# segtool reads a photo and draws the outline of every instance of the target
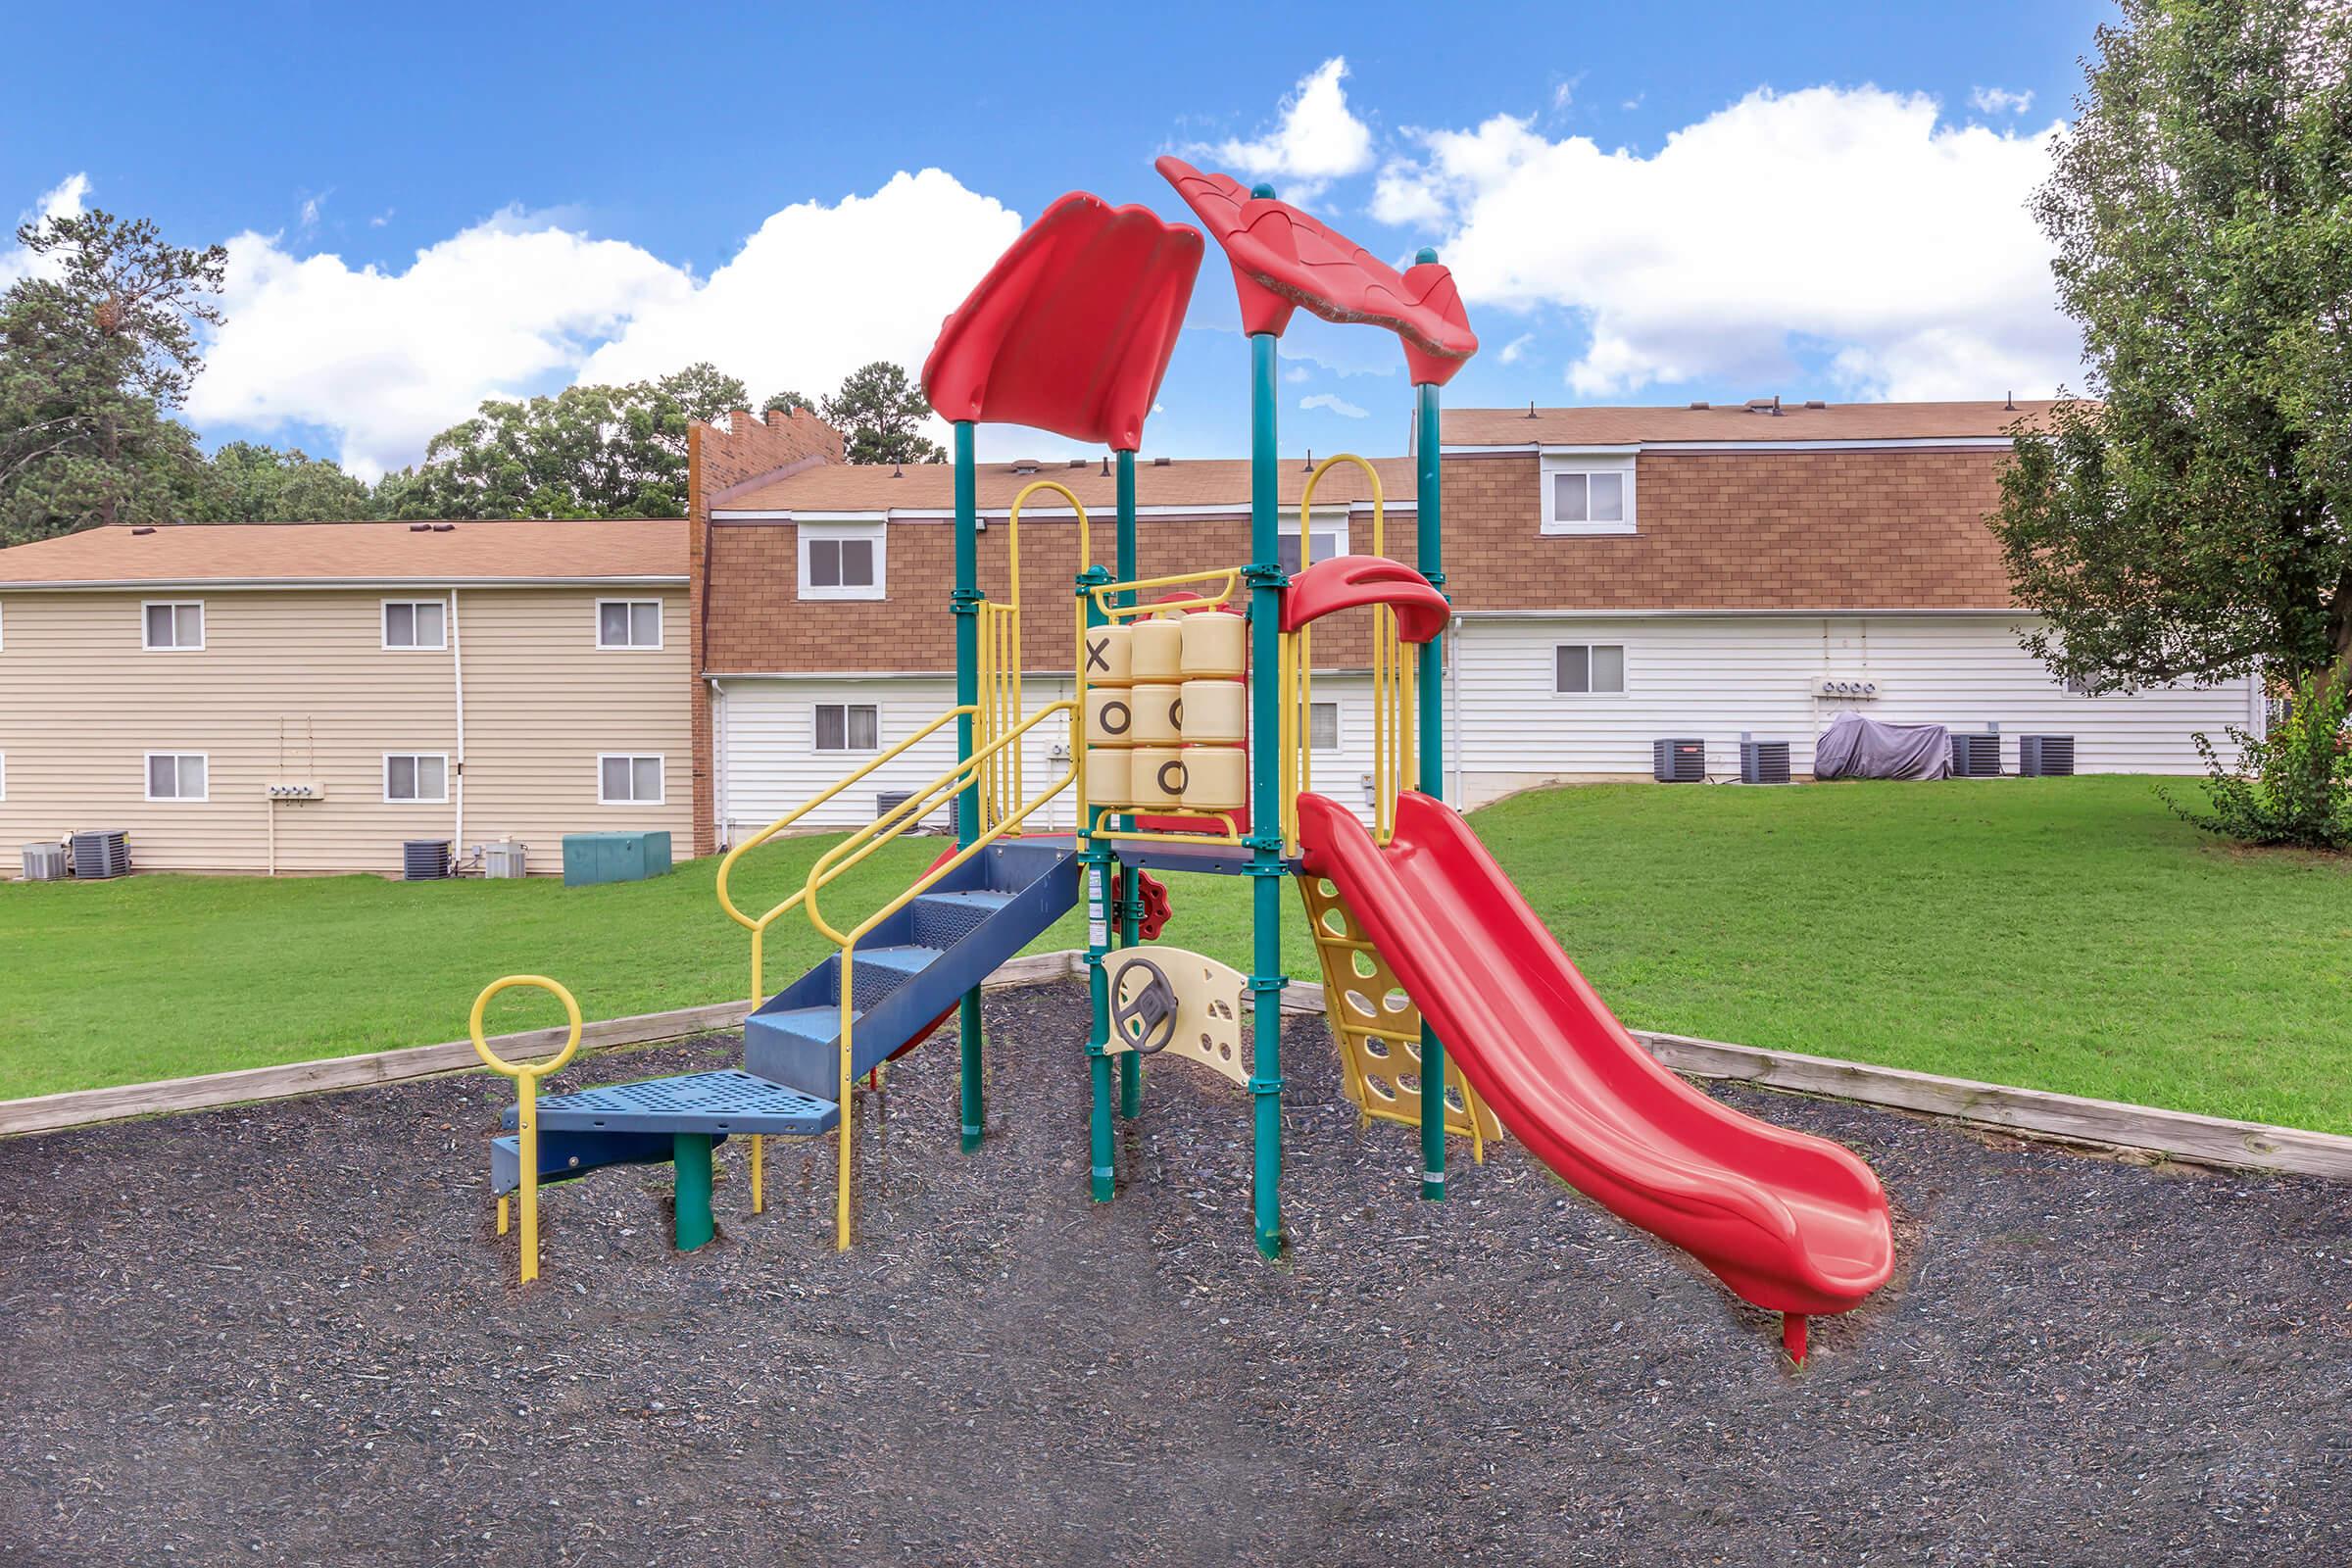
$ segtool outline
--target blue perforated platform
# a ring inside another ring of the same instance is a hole
[[[733,1068],[702,1073],[600,1087],[541,1100],[538,1104],[539,1123],[544,1129],[653,1133],[719,1133],[811,1135],[835,1128],[840,1112],[834,1103]],[[509,1106],[504,1119],[508,1128],[514,1127],[514,1110]]]

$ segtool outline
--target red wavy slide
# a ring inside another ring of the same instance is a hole
[[[1765,1123],[1720,1103],[1659,1065],[1610,1012],[1459,814],[1427,795],[1400,793],[1392,844],[1380,848],[1352,811],[1311,792],[1299,798],[1302,870],[1333,882],[1466,1078],[1511,1133],[1555,1173],[1620,1217],[1689,1251],[1746,1301],[1784,1315],[1784,1340],[1794,1359],[1804,1358],[1806,1315],[1849,1310],[1887,1280],[1893,1263],[1889,1212],[1884,1190],[1867,1164],[1840,1145]]]

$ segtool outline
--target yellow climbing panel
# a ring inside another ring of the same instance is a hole
[[[1421,1108],[1419,1082],[1422,1016],[1330,880],[1303,874],[1298,877],[1322,965],[1327,1015],[1343,1064],[1346,1092],[1367,1121],[1376,1118],[1419,1127]],[[1499,1122],[1448,1060],[1446,1069],[1446,1125],[1448,1133],[1470,1137],[1474,1160],[1483,1162],[1484,1142],[1500,1136]]]

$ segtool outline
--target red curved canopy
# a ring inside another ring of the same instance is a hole
[[[1246,332],[1281,334],[1298,305],[1333,322],[1378,324],[1401,338],[1413,384],[1446,383],[1475,353],[1478,346],[1449,270],[1438,263],[1420,263],[1401,275],[1361,247],[1309,215],[1274,198],[1255,198],[1230,175],[1201,172],[1174,156],[1162,156],[1154,164],[1224,248],[1233,268]]]
[[[1283,601],[1282,630],[1287,633],[1341,610],[1381,603],[1396,609],[1400,639],[1409,644],[1425,644],[1443,632],[1451,613],[1448,601],[1425,576],[1407,564],[1380,556],[1345,555],[1318,561],[1291,579]]]
[[[945,322],[922,370],[923,388],[933,408],[946,419],[1017,423],[1119,450],[1136,450],[1178,335],[1205,245],[1197,229],[1167,223],[1140,205],[1112,208],[1092,194],[1073,192],[1058,198],[1026,229]]]

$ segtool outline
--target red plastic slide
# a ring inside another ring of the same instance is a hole
[[[1393,842],[1382,849],[1347,808],[1310,792],[1298,802],[1304,871],[1334,883],[1466,1078],[1511,1132],[1559,1176],[1621,1217],[1690,1251],[1742,1298],[1786,1315],[1785,1335],[1792,1356],[1804,1355],[1804,1315],[1850,1309],[1888,1279],[1893,1258],[1888,1208],[1880,1181],[1860,1158],[1837,1144],[1764,1123],[1712,1100],[1656,1063],[1611,1014],[1459,814],[1427,795],[1400,793]]]

